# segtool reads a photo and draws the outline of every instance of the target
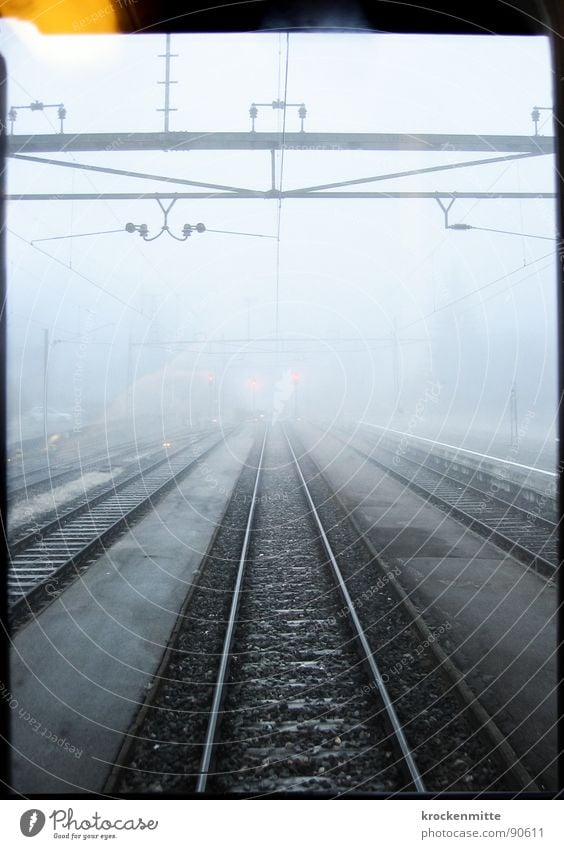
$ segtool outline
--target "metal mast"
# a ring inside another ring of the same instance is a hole
[[[171,58],[177,58],[178,54],[171,54],[170,49],[170,44],[171,38],[170,34],[166,34],[166,39],[165,54],[159,54],[159,58],[165,58],[165,80],[157,83],[165,86],[164,93],[164,108],[159,108],[156,110],[164,113],[164,130],[165,134],[169,134],[169,113],[178,109],[170,107],[170,86],[178,82],[170,79],[170,62]]]

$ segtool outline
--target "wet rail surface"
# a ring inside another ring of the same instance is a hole
[[[406,456],[399,442],[382,444],[378,439],[364,432],[352,434],[333,434],[366,461],[375,464],[428,500],[440,507],[524,563],[550,578],[554,575],[558,565],[558,526],[550,517],[554,515],[553,494],[544,495],[523,485],[518,486],[512,498],[503,493],[503,488],[509,486],[505,480],[489,475],[482,481],[476,470],[469,482],[457,468],[438,469],[434,464],[434,458],[430,452],[418,452],[416,456]],[[527,502],[531,505],[529,509],[523,506]]]
[[[123,482],[130,480],[171,456],[179,449],[198,442],[211,434],[207,432],[193,432],[171,442],[153,441],[144,445],[137,443],[125,442],[121,449],[97,454],[97,458],[83,464],[79,462],[59,472],[49,472],[49,477],[43,477],[41,482],[21,489],[19,497],[8,492],[9,506],[8,542],[12,551],[20,550],[26,543],[26,539],[54,522],[64,519],[66,515],[118,490]]]
[[[103,439],[80,441],[65,445],[52,456],[41,450],[41,456],[11,458],[7,470],[7,495],[11,506],[74,480],[92,471],[111,473],[114,466],[123,463],[133,464],[142,460],[149,454],[154,454],[180,442],[186,442],[185,432],[177,432],[165,439],[164,437],[140,440],[124,440],[113,444]],[[192,430],[188,438],[197,438],[204,435],[205,431]]]
[[[47,601],[57,596],[107,543],[139,517],[144,510],[149,509],[204,457],[223,442],[223,438],[209,437],[190,439],[187,444],[144,466],[117,483],[112,480],[94,495],[85,495],[78,505],[43,525],[39,523],[11,545],[8,573],[8,599],[13,625],[18,626]]]
[[[374,568],[372,560],[329,498],[308,459],[299,457],[300,472],[282,431],[270,435],[258,484],[259,450],[242,474],[149,695],[123,747],[110,787],[121,792],[153,791],[261,794],[311,792],[332,795],[363,793],[387,794],[418,789],[507,789],[521,786],[492,750],[492,741],[483,738],[453,688],[421,646],[421,640]],[[370,664],[379,665],[380,685]],[[381,699],[385,692],[393,717]],[[330,561],[334,558],[342,585]]]
[[[253,506],[258,492],[267,494],[248,519],[249,550],[241,552],[240,585],[235,590],[221,662],[233,667],[229,679],[220,670],[196,789],[201,793],[208,787],[227,791],[233,789],[260,792],[265,782],[261,775],[265,766],[301,758],[304,747],[311,750],[300,782],[335,792],[363,788],[383,792],[401,789],[426,789],[345,585],[292,448],[279,431],[268,447],[268,468],[258,470]],[[282,509],[267,497],[278,488],[291,496]],[[338,754],[321,749],[330,734]],[[277,782],[279,788],[296,786],[295,776]],[[336,617],[345,607],[348,615],[337,625]]]

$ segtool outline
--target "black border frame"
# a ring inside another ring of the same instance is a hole
[[[551,47],[554,82],[553,93],[557,131],[556,150],[558,192],[557,212],[558,232],[562,233],[564,217],[564,188],[561,183],[564,172],[564,5],[561,0],[489,0],[474,2],[470,0],[428,0],[308,0],[238,0],[225,4],[183,3],[180,9],[168,0],[143,0],[143,3],[116,4],[120,27],[124,33],[227,32],[302,30],[327,32],[341,29],[378,32],[495,35],[549,36]],[[7,568],[6,521],[6,328],[5,209],[4,195],[7,69],[0,55],[0,223],[0,356],[2,360],[0,371],[0,505],[2,562],[0,576],[0,682],[10,688],[6,594]],[[562,752],[564,741],[564,677],[561,646],[564,635],[564,587],[559,579],[557,641],[559,646],[557,687],[559,779],[557,791],[539,794],[521,793],[518,798],[556,799],[564,797],[564,766]],[[559,472],[564,470],[564,295],[564,244],[561,240],[557,300],[558,320]],[[0,699],[0,798],[16,799],[22,796],[12,790],[10,780],[9,708],[5,699]],[[514,799],[517,794],[477,793],[437,793],[424,796],[406,794],[396,798]],[[71,794],[63,796],[36,794],[28,798],[60,799],[107,798],[101,794]],[[185,798],[165,795],[159,796],[132,795],[123,798]],[[564,496],[560,488],[559,521],[563,520]],[[560,537],[560,564],[564,559],[564,540]],[[268,798],[298,798],[279,793]]]

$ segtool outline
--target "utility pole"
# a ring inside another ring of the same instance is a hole
[[[126,393],[125,397],[126,405],[125,415],[126,421],[126,427],[133,418],[133,407],[132,366],[132,349],[133,345],[131,331],[128,338],[127,357],[126,382]]]
[[[208,424],[212,423],[213,419],[215,418],[214,413],[215,404],[214,401],[215,379],[215,372],[208,372],[208,387],[209,409]]]
[[[298,388],[300,379],[300,374],[297,372],[293,372],[291,376],[294,388],[294,417],[297,421],[299,417],[298,392]]]
[[[179,54],[171,54],[170,49],[170,43],[171,37],[168,32],[166,35],[166,43],[165,54],[159,54],[159,58],[165,58],[165,80],[157,83],[165,86],[164,93],[164,107],[156,110],[164,113],[164,130],[165,134],[169,134],[169,113],[178,109],[170,107],[170,86],[178,82],[170,79],[170,62],[171,58],[176,58]]]
[[[397,319],[395,316],[393,322],[392,357],[393,361],[392,365],[393,371],[394,405],[398,404],[399,400],[399,388],[400,384],[399,377],[399,343],[397,327]]]
[[[45,443],[47,448],[48,430],[48,409],[47,405],[48,401],[48,367],[49,345],[49,332],[48,328],[44,328],[44,352],[43,375],[43,427]]]
[[[251,407],[252,417],[255,418],[256,408],[256,394],[257,382],[256,378],[252,378],[250,383],[251,389]]]
[[[247,342],[251,341],[250,340],[251,316],[250,317],[251,303],[251,298],[246,298],[246,328]]]
[[[512,448],[518,448],[519,441],[518,430],[518,417],[517,396],[515,384],[513,385],[510,394],[510,444]]]

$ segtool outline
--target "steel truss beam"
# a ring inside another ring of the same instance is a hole
[[[410,191],[368,192],[344,191],[340,192],[286,191],[269,190],[265,192],[250,191],[232,192],[222,192],[136,193],[69,193],[65,194],[45,193],[8,194],[4,198],[9,201],[65,201],[74,200],[78,201],[115,200],[155,200],[184,199],[188,200],[243,199],[318,199],[476,199],[480,200],[509,199],[523,199],[536,200],[553,199],[558,196],[553,192],[441,192]]]
[[[198,187],[233,192],[246,191],[244,189],[227,185],[196,181],[183,178],[158,175],[122,169],[117,169],[105,166],[99,166],[83,163],[16,154],[12,154],[12,158],[18,161],[28,162],[85,171],[126,177]],[[526,153],[525,158],[531,155]],[[523,154],[518,156],[523,159]]]
[[[305,192],[318,192],[322,190],[341,188],[424,174],[433,173],[531,158],[541,155],[537,153],[519,153],[503,156],[489,157],[484,159],[463,161],[407,170],[377,174],[377,175],[287,190],[287,196],[301,196]],[[92,172],[175,184],[231,192],[241,197],[246,192],[257,190],[220,184],[190,180],[186,178],[157,175],[141,172],[94,165],[91,164],[18,154],[13,154],[12,158],[18,161]],[[272,160],[271,166],[272,170],[271,189],[276,191],[275,152],[271,150]]]
[[[461,198],[484,199],[554,199],[556,193],[491,192],[337,191],[333,190],[411,176],[498,163],[544,155],[554,150],[552,137],[502,136],[408,135],[394,134],[290,134],[285,137],[284,150],[317,151],[384,150],[442,152],[461,150],[514,151],[507,155],[444,164],[298,188],[282,191],[276,188],[274,154],[281,146],[280,134],[252,133],[219,133],[190,135],[186,133],[134,133],[124,136],[113,134],[87,134],[71,137],[61,135],[29,136],[10,136],[8,153],[17,160],[38,164],[102,173],[130,178],[164,182],[210,190],[206,192],[150,193],[134,193],[130,192],[13,194],[7,196],[8,200],[112,200],[243,199],[377,199],[432,198],[437,200]],[[271,150],[272,184],[268,190],[259,190],[89,164],[34,156],[21,150],[92,151],[143,150],[160,149],[161,141],[173,138],[181,140],[167,150],[221,150],[226,149]],[[291,144],[296,137],[302,145]]]
[[[347,337],[338,336],[326,337],[307,336],[276,337],[241,337],[233,338],[162,340],[154,342],[131,342],[132,346],[152,347],[174,345],[222,346],[231,345],[252,345],[258,343],[288,343],[293,344],[350,343],[389,343],[395,341],[396,336],[368,337],[359,336]],[[418,337],[402,337],[400,341],[405,342],[426,342],[426,338]]]
[[[449,152],[467,151],[502,152],[526,152],[542,154],[553,153],[556,147],[552,136],[528,136],[444,134],[358,133],[285,133],[283,144],[280,133],[258,132],[194,132],[135,133],[27,134],[7,135],[7,154],[29,153],[93,151],[102,152],[138,151],[239,150],[279,150],[308,152],[366,150]]]

